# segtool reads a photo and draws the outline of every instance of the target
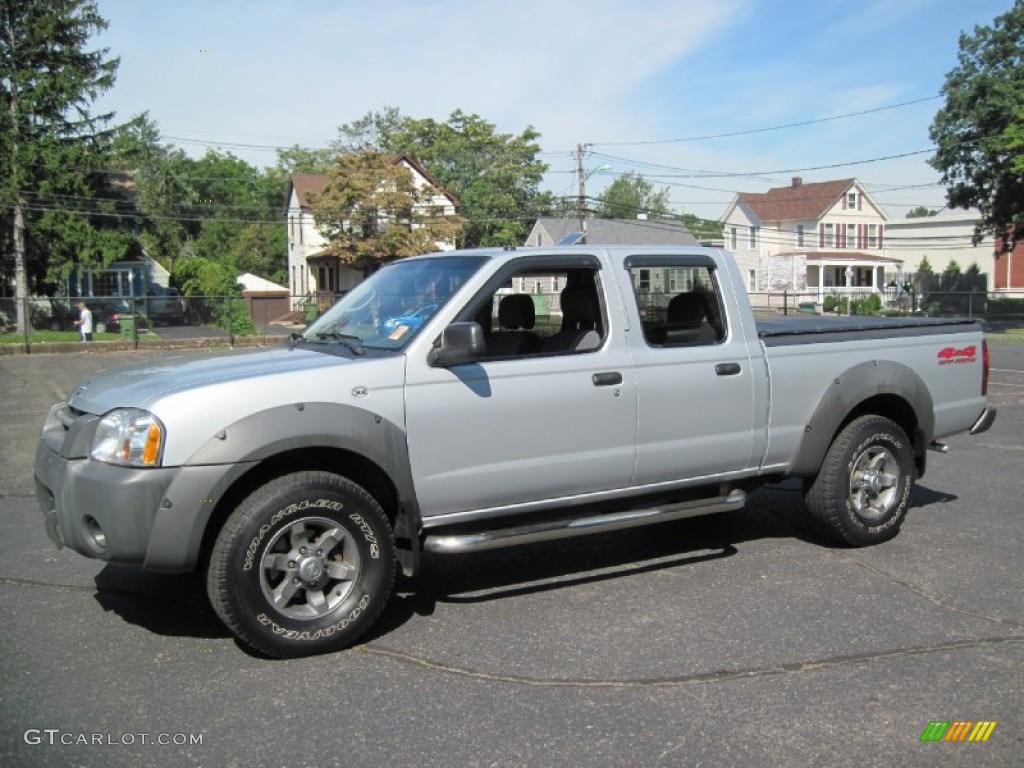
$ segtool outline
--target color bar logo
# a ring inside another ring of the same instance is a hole
[[[925,742],[952,741],[973,741],[982,742],[988,740],[997,724],[997,721],[931,721],[923,732],[920,741]]]

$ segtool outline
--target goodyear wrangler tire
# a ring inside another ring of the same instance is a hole
[[[884,417],[869,415],[852,420],[837,436],[828,451],[818,474],[805,493],[806,506],[812,520],[838,541],[855,546],[867,546],[889,540],[897,534],[907,512],[915,476],[915,467],[912,448],[904,431],[895,423]]]
[[[371,495],[350,480],[330,473],[309,471],[290,474],[271,481],[248,496],[229,517],[213,545],[207,575],[207,591],[215,612],[241,642],[268,656],[287,658],[339,650],[354,643],[374,622],[389,599],[395,576],[395,549],[392,531],[381,507]]]

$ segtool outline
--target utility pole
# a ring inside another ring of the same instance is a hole
[[[584,148],[585,144],[577,144],[576,152],[577,162],[578,188],[578,200],[577,211],[578,215],[580,232],[584,233],[582,241],[585,241],[586,224],[585,223],[585,185],[586,177],[583,164]]]

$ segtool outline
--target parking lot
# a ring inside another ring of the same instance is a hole
[[[990,433],[952,438],[948,455],[932,454],[901,535],[880,547],[854,550],[823,546],[806,531],[799,489],[791,483],[758,491],[743,511],[548,544],[456,557],[429,557],[422,577],[401,583],[380,624],[360,646],[340,654],[292,661],[269,661],[246,653],[219,625],[195,577],[146,574],[55,550],[46,537],[33,495],[32,459],[45,411],[83,376],[108,366],[163,359],[174,352],[0,356],[0,602],[5,620],[0,635],[5,684],[0,687],[0,766],[210,766],[676,766],[904,766],[1024,764],[1024,575],[1021,489],[1024,464],[1024,345],[994,344],[989,397],[1001,410]],[[996,721],[986,742],[921,742],[930,721]]]

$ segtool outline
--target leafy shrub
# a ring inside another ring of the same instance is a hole
[[[860,310],[858,314],[872,315],[877,314],[881,311],[883,304],[881,295],[877,293],[872,293],[860,302]]]

